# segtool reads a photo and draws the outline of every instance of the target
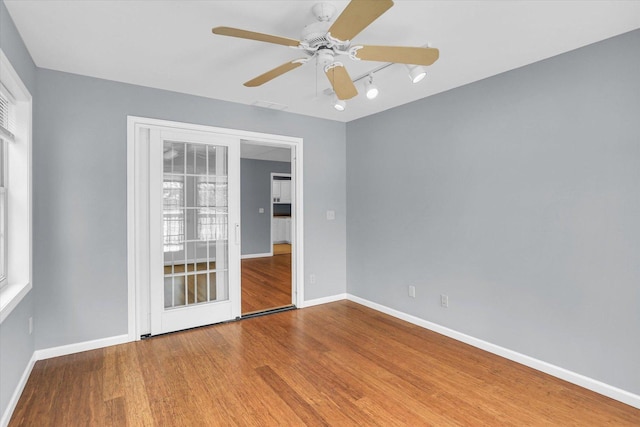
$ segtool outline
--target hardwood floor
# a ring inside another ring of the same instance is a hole
[[[273,255],[290,254],[292,251],[292,245],[287,243],[284,243],[280,244],[273,244]]]
[[[241,294],[242,298],[241,311],[243,315],[254,312],[267,310],[292,304],[291,283],[292,278],[291,271],[291,253],[269,257],[244,259],[241,261],[242,287]]]
[[[640,426],[639,410],[510,361],[348,301],[334,303],[170,334],[141,341],[37,362],[15,411],[9,426],[210,426],[353,425],[468,426],[527,425]]]

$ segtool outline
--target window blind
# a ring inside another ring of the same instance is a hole
[[[15,104],[12,97],[3,85],[0,85],[0,137],[10,141],[14,141],[15,137],[13,133],[15,124],[13,110]]]

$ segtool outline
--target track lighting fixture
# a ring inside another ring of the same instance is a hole
[[[387,63],[370,70],[352,80],[352,84],[360,84],[364,80],[364,89],[366,97],[370,100],[374,99],[378,96],[380,91],[374,83],[374,74],[375,74],[393,65],[404,65],[408,71],[408,75],[412,83],[418,83],[426,77],[426,69],[423,65],[409,64]],[[330,88],[324,90],[324,92],[327,96],[332,96],[332,104],[337,111],[344,111],[346,108],[346,101],[338,99],[338,98],[334,90]],[[333,63],[338,65],[333,66],[329,69],[342,65],[338,63]]]
[[[373,73],[369,74],[367,82],[365,84],[365,89],[367,98],[371,100],[377,97],[379,93],[378,89],[373,82]]]
[[[413,84],[420,82],[426,75],[426,71],[423,66],[415,65],[407,65],[407,67],[409,71],[409,76]]]

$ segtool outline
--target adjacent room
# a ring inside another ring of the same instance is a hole
[[[0,426],[135,425],[640,425],[640,1],[405,1],[401,0],[279,1],[178,1],[0,0]]]
[[[287,147],[266,145],[247,141],[241,141],[241,227],[242,231],[241,254],[241,300],[243,316],[277,310],[294,306],[292,287],[292,256],[293,240],[292,207],[294,200],[292,189],[291,162],[291,149]]]

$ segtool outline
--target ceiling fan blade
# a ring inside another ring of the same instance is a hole
[[[338,17],[332,25],[329,30],[331,37],[343,41],[351,40],[364,29],[390,8],[394,4],[392,0],[352,0]]]
[[[307,62],[307,58],[303,59],[299,59],[288,62],[277,67],[251,80],[244,83],[244,86],[251,87],[256,87],[268,82],[275,78],[300,66]]]
[[[357,90],[352,80],[345,67],[339,63],[333,63],[324,70],[339,100],[344,100],[350,99],[358,94]]]
[[[216,27],[211,30],[215,34],[247,39],[288,46],[296,47],[300,45],[299,41],[294,39],[249,31],[230,27]]]
[[[355,51],[355,57],[362,60],[397,63],[423,65],[427,66],[433,64],[439,57],[439,50],[435,48],[413,47],[391,46],[363,46]]]

